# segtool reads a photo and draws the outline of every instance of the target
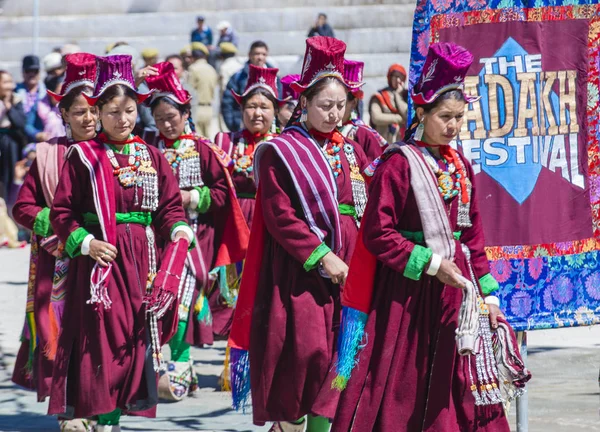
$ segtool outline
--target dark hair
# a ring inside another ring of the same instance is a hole
[[[321,17],[325,18],[326,19],[327,19],[327,15],[324,13],[319,13],[318,17],[320,18]]]
[[[341,80],[335,77],[327,77],[322,79],[312,86],[303,92],[302,92],[301,96],[304,96],[309,103],[312,99],[326,87],[334,82],[338,82],[340,85],[344,85]]]
[[[183,64],[183,59],[181,55],[177,54],[171,54],[165,58],[165,61],[168,62],[172,59],[177,59],[181,61]]]
[[[57,92],[56,91],[60,85],[64,80],[64,75],[59,75],[57,76],[48,76],[44,81],[44,83],[47,89],[53,92]]]
[[[462,90],[454,89],[455,90],[450,90],[443,93],[434,101],[428,104],[420,105],[415,105],[415,114],[417,108],[422,108],[425,113],[429,113],[443,102],[449,100],[453,100],[462,101],[466,103],[465,95]],[[404,139],[405,142],[412,137],[413,133],[420,121],[416,115],[415,115],[409,128],[407,128]]]
[[[277,114],[279,106],[277,99],[273,95],[273,94],[266,89],[261,87],[257,87],[248,93],[242,100],[241,106],[244,107],[251,98],[258,94],[259,94],[269,99],[273,104],[274,109]]]
[[[160,103],[160,102],[164,102],[170,105],[175,108],[179,111],[182,116],[186,113],[191,114],[191,103],[183,104],[179,104],[169,97],[165,96],[161,96],[153,100],[150,105],[151,112],[153,115],[155,110]]]
[[[96,102],[96,106],[100,109],[114,98],[120,96],[125,96],[133,100],[137,103],[138,99],[138,95],[134,90],[127,86],[122,84],[116,84],[108,88]]]
[[[84,91],[88,90],[88,91],[93,89],[89,86],[83,85],[74,88],[70,91],[62,98],[58,104],[59,109],[63,109],[67,112],[73,104],[76,98],[80,96]]]
[[[443,102],[447,100],[454,100],[466,102],[465,94],[460,90],[456,89],[454,90],[450,90],[441,94],[437,99],[429,104],[421,105],[416,105],[415,108],[421,108],[427,113],[429,113]]]
[[[196,130],[195,124],[193,122],[191,112],[191,103],[184,104],[180,104],[176,102],[170,98],[165,96],[161,96],[152,101],[150,105],[151,112],[153,115],[155,110],[160,103],[160,102],[164,102],[173,107],[177,109],[180,115],[188,114],[188,121],[193,132]]]
[[[251,52],[256,49],[259,48],[265,48],[268,52],[268,45],[263,41],[259,40],[257,41],[256,41],[251,44],[249,52]]]

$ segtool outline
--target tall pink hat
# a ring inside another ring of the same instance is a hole
[[[353,87],[349,90],[353,95],[359,98],[362,98],[363,94],[362,90],[360,89],[364,84],[363,80],[364,66],[364,62],[359,61],[355,61],[344,59],[344,72],[343,76],[346,83],[350,84]]]
[[[292,74],[284,76],[281,80],[283,97],[286,101],[297,101],[299,98],[299,93],[295,91],[291,87],[291,83],[295,82],[301,79],[301,76],[297,74]]]
[[[158,69],[158,75],[154,76],[150,76],[146,78],[146,82],[150,90],[154,90],[154,92],[149,100],[151,103],[158,98],[163,97],[167,97],[179,104],[184,105],[190,102],[192,97],[183,87],[178,77],[177,76],[173,66],[170,62],[162,62],[154,65],[154,67]]]
[[[264,88],[273,95],[280,105],[285,103],[286,101],[279,98],[277,83],[277,74],[280,69],[274,68],[270,68],[258,67],[251,64],[249,66],[249,75],[245,90],[241,95],[232,90],[231,91],[238,104],[242,105],[242,99],[252,91],[258,88]]]
[[[96,56],[88,53],[77,53],[65,55],[66,67],[65,79],[62,86],[62,94],[57,94],[47,89],[47,93],[54,99],[59,102],[72,90],[77,87],[84,86],[94,87],[94,83],[96,72]]]
[[[470,103],[479,99],[479,97],[475,97],[464,94],[464,83],[466,74],[474,59],[471,53],[461,46],[451,43],[435,43],[430,46],[421,76],[413,88],[411,94],[412,99],[416,105],[424,105],[432,103],[443,93],[452,90],[459,90],[463,92],[466,101]]]
[[[120,84],[130,88],[137,94],[138,103],[141,103],[149,97],[152,92],[146,93],[141,93],[137,91],[133,74],[132,63],[132,57],[129,55],[112,55],[108,56],[100,56],[96,57],[96,76],[94,86],[94,92],[92,96],[84,95],[90,105],[95,105],[97,101],[109,87]]]
[[[306,48],[301,77],[299,80],[291,84],[292,89],[299,93],[303,92],[320,80],[329,77],[334,77],[350,89],[356,88],[361,86],[348,83],[344,80],[344,56],[346,49],[346,44],[340,40],[330,37],[320,36],[317,36],[306,39]]]

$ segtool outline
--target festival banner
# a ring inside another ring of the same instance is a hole
[[[462,130],[454,145],[472,162],[492,274],[502,286],[498,296],[509,321],[518,330],[600,324],[600,130],[599,126],[600,8],[596,1],[566,0],[419,0],[415,14],[410,74],[411,86],[420,75],[429,44],[435,42],[454,42],[466,48],[476,57],[466,80],[466,92],[481,97],[479,101],[468,105]]]

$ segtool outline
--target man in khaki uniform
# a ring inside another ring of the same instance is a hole
[[[212,104],[215,90],[219,82],[219,78],[216,70],[206,61],[210,51],[205,45],[199,42],[195,42],[191,44],[192,46],[192,56],[194,61],[190,66],[188,70],[188,81],[191,87],[195,90],[196,96],[196,106],[192,108],[192,117],[199,134],[210,139],[213,137],[211,127],[213,112]]]

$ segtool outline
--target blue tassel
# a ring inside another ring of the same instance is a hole
[[[230,372],[233,406],[234,410],[245,412],[248,405],[249,405],[251,392],[250,379],[250,372],[249,355],[248,351],[234,348],[230,348]]]
[[[366,313],[347,307],[343,307],[342,312],[342,319],[339,337],[338,338],[338,360],[336,366],[336,376],[332,383],[332,388],[341,391],[345,389],[350,378],[352,371],[358,363],[357,355],[359,350],[363,349],[365,344],[361,345],[365,331],[365,328],[368,317]]]

